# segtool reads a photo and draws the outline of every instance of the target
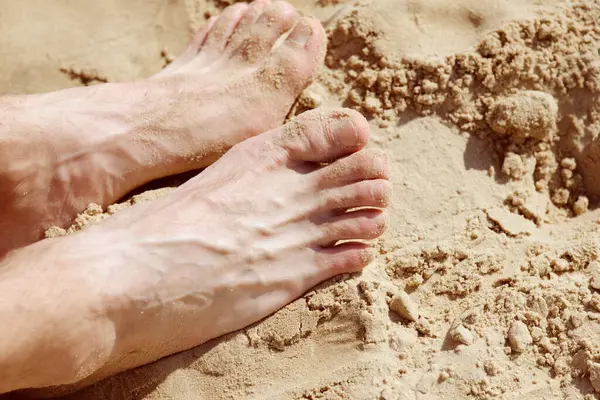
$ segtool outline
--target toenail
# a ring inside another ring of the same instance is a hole
[[[356,147],[359,141],[358,134],[355,124],[348,118],[344,118],[335,122],[333,128],[333,132],[336,138],[337,142],[341,145],[345,147]]]
[[[371,190],[371,194],[372,194],[374,200],[380,200],[384,198],[385,194],[385,189],[383,185],[384,184],[379,183],[372,186]]]
[[[313,33],[312,29],[309,24],[304,21],[300,21],[289,35],[289,38],[304,47],[308,42]]]
[[[376,171],[381,172],[385,171],[385,164],[384,157],[380,156],[377,156],[374,163],[376,170]]]

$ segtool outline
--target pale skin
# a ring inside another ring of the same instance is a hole
[[[324,54],[325,34],[318,21],[299,17],[288,3],[262,1],[231,6],[199,32],[186,52],[166,69],[148,81],[73,89],[61,92],[0,100],[0,205],[3,209],[0,243],[4,254],[11,251],[0,264],[0,392],[90,382],[189,348],[262,319],[302,295],[316,284],[339,274],[361,271],[374,257],[364,240],[377,238],[385,231],[385,209],[390,195],[388,160],[381,151],[363,149],[369,138],[368,124],[360,114],[346,109],[310,111],[279,127],[298,93],[308,84]],[[108,205],[136,187],[155,178],[207,166],[204,171],[163,198],[127,209],[79,234],[35,242],[48,224],[65,225],[91,201]],[[279,47],[271,49],[280,34],[293,29]]]

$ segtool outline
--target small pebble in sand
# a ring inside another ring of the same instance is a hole
[[[511,348],[515,352],[520,353],[526,350],[527,346],[533,343],[533,340],[529,331],[527,327],[523,322],[519,321],[513,321],[508,332],[508,338]]]
[[[587,197],[585,196],[579,196],[578,198],[573,205],[573,210],[576,215],[580,215],[588,211],[589,201]]]
[[[454,340],[462,344],[467,345],[471,345],[474,339],[472,334],[463,324],[459,324],[454,326],[450,329],[449,334],[452,338]]]
[[[438,382],[441,382],[439,383],[446,381],[449,377],[449,373],[446,371],[441,371],[438,377]]]
[[[573,171],[575,170],[577,165],[575,159],[573,158],[563,158],[561,161],[561,167]]]
[[[540,341],[544,336],[544,332],[541,328],[537,327],[533,327],[531,331],[532,339],[537,342],[538,341]]]
[[[416,321],[419,317],[419,311],[417,305],[404,290],[399,290],[393,297],[389,305],[390,310],[396,313],[402,317],[410,321]]]

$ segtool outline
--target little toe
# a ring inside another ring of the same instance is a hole
[[[253,64],[267,55],[279,37],[291,28],[297,18],[297,11],[292,5],[284,1],[276,1],[265,8],[263,12],[254,23],[249,24],[244,21],[244,26],[239,26],[235,33],[233,34],[229,48],[234,52],[232,56],[245,63]]]
[[[369,125],[363,116],[357,112],[349,109],[325,110],[311,110],[302,114],[277,131],[273,140],[278,148],[284,151],[290,160],[312,162],[326,162],[358,151],[366,145],[369,137]]]
[[[296,279],[295,282],[298,287],[294,292],[298,296],[320,283],[340,274],[353,273],[360,271],[370,263],[374,258],[374,251],[368,244],[360,242],[346,242],[330,247],[318,247],[314,249],[315,253],[314,267],[310,273],[306,274],[300,279]]]
[[[247,3],[236,3],[226,8],[217,19],[207,35],[202,46],[202,53],[206,54],[217,55],[221,54],[228,43],[232,34],[248,8]]]
[[[318,269],[322,275],[318,279],[317,283],[323,281],[339,274],[358,272],[368,265],[374,258],[374,252],[367,244],[358,242],[346,242],[331,247],[321,248],[317,250],[316,263]]]
[[[382,235],[386,228],[387,224],[387,219],[385,214],[382,210],[368,209],[349,212],[333,217],[327,221],[320,224],[321,236],[318,244],[325,245],[342,240],[361,240],[374,239]]]
[[[311,18],[301,18],[282,44],[276,48],[263,67],[257,72],[267,87],[272,87],[278,91],[284,89],[295,99],[310,82],[318,67],[322,65],[325,53],[326,43],[326,34],[319,21]]]
[[[344,158],[339,159],[315,172],[317,175],[317,183],[320,188],[338,187],[363,180],[378,179],[389,179],[389,162],[387,154],[383,151],[379,149],[366,149]]]
[[[209,33],[219,18],[218,16],[211,16],[208,20],[204,26],[197,31],[192,40],[186,52],[189,51],[195,55],[197,55],[207,38]]]
[[[198,54],[208,35],[218,18],[216,15],[208,19],[204,26],[197,31],[187,48],[178,57],[155,76],[161,76],[176,70],[192,61]]]
[[[365,180],[341,187],[326,190],[321,193],[322,201],[316,212],[325,212],[334,210],[347,209],[362,207],[371,207],[384,208],[388,206],[392,191],[392,185],[388,180],[382,179],[376,179],[372,180]]]

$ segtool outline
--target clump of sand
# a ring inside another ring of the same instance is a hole
[[[133,196],[125,201],[108,206],[105,211],[98,204],[92,203],[81,213],[76,217],[71,225],[65,229],[60,227],[54,226],[46,230],[45,235],[48,238],[57,237],[75,233],[82,230],[91,225],[98,223],[122,210],[140,203],[151,201],[164,196],[170,192],[175,188],[168,187],[158,189],[150,190]]]
[[[264,321],[196,348],[105,380],[69,397],[74,399],[127,398],[377,399],[550,398],[591,399],[600,394],[600,213],[592,208],[600,192],[600,102],[600,4],[597,0],[549,1],[435,0],[363,1],[328,28],[329,44],[325,67],[297,103],[293,113],[320,106],[348,106],[361,111],[371,119],[373,143],[391,153],[395,191],[389,232],[376,244],[380,255],[362,274],[339,277],[316,288]],[[53,228],[48,235],[71,233],[144,199],[136,198],[107,210],[91,205],[69,229]],[[230,2],[186,0],[184,7],[194,27]],[[326,21],[344,2],[296,0],[292,3]],[[113,43],[97,42],[97,53],[132,51]],[[108,65],[95,76],[114,76]],[[75,69],[77,56],[69,60]]]
[[[550,95],[546,93],[537,91],[520,91],[513,95],[506,97],[496,99],[489,107],[486,120],[491,130],[497,133],[509,135],[517,139],[523,140],[529,138],[533,138],[539,141],[545,141],[550,140],[556,128],[558,109],[555,99]]]

